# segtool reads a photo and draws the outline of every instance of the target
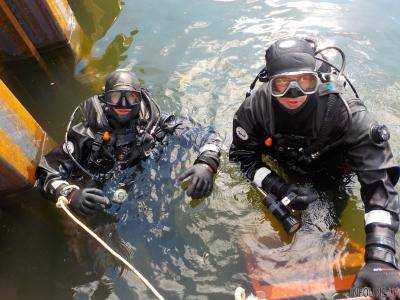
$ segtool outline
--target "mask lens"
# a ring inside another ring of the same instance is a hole
[[[130,92],[126,92],[125,97],[129,105],[133,105],[138,102],[139,102],[139,96],[138,92],[134,91]]]
[[[121,92],[119,91],[113,91],[108,93],[108,102],[113,105],[117,105],[119,102],[121,98]]]
[[[292,80],[287,77],[283,76],[279,76],[272,79],[271,83],[272,93],[273,95],[277,95],[284,94],[286,91],[291,81]]]
[[[298,77],[297,81],[301,89],[305,92],[314,92],[316,88],[318,81],[317,77],[313,74],[303,74]]]
[[[110,91],[106,93],[106,103],[113,106],[122,106],[124,107],[129,106],[133,106],[139,103],[140,101],[140,93],[136,91],[117,91],[113,90],[115,91]]]

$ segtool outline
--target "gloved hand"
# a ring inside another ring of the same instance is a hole
[[[360,270],[357,275],[356,279],[350,292],[352,296],[362,295],[363,291],[363,288],[367,287],[371,288],[374,298],[379,300],[390,299],[400,299],[400,272],[391,265],[387,263],[379,261],[370,261],[365,264]]]
[[[83,189],[75,190],[68,196],[69,202],[69,206],[75,211],[85,216],[89,216],[94,215],[96,211],[100,211],[106,208],[109,208],[111,204],[110,200],[105,196],[103,191],[99,189],[95,188],[85,188]]]
[[[309,204],[313,202],[318,199],[318,195],[317,193],[312,187],[308,186],[301,186],[294,184],[292,184],[288,187],[286,195],[290,195],[288,194],[293,193],[296,195],[295,197],[289,205],[292,209],[297,210],[305,210]]]
[[[211,193],[213,186],[213,181],[214,173],[211,168],[206,164],[200,164],[202,163],[194,165],[189,169],[178,176],[178,180],[182,181],[189,177],[190,177],[190,182],[186,191],[187,195],[193,198],[199,198],[207,196]]]

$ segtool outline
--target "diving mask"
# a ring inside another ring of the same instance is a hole
[[[138,105],[141,100],[141,95],[140,91],[132,90],[134,91],[124,90],[110,90],[104,93],[104,102],[109,105],[115,107],[124,107],[128,108],[133,107]]]
[[[289,89],[293,88],[293,89],[297,88],[306,95],[313,94],[317,91],[319,84],[319,79],[316,73],[307,72],[303,73],[293,72],[285,73],[276,75],[271,78],[269,85],[271,93],[274,97],[282,97],[287,93]]]

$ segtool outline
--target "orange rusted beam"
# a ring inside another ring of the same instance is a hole
[[[42,129],[29,113],[25,109],[0,79],[0,176],[0,193],[3,195],[19,191],[33,185],[35,181],[35,171],[41,157],[53,143]]]
[[[39,1],[23,0],[1,0],[0,5],[0,38],[3,42],[0,46],[0,61],[13,61],[33,56],[44,70],[52,81],[51,73],[51,69],[41,55],[45,52],[54,49],[67,46],[72,52],[75,59],[78,60],[81,54],[81,46],[85,39],[83,32],[75,18],[74,14],[67,0],[43,0]]]
[[[35,58],[38,62],[40,65],[49,76],[51,79],[51,74],[48,69],[46,64],[42,58],[34,45],[31,40],[22,27],[5,1],[0,1],[0,6],[3,11],[14,28],[24,43],[26,47],[29,51]]]
[[[0,149],[0,173],[2,178],[1,183],[2,181],[1,187],[5,190],[0,192],[14,191],[25,188],[34,183],[35,165],[33,161],[27,156],[19,145],[13,142],[7,133],[0,129],[0,138],[1,142]]]
[[[59,29],[61,35],[65,37],[65,41],[69,44],[70,50],[71,48],[73,52],[76,59],[81,55],[82,50],[81,48],[85,37],[81,28],[74,16],[74,14],[70,7],[68,0],[61,0],[57,1],[43,1],[53,19],[53,21]]]
[[[64,36],[66,40],[67,41],[68,41],[72,32],[68,32],[69,30],[69,24],[67,23],[71,22],[70,18],[66,18],[67,13],[63,14],[61,10],[60,9],[60,3],[62,8],[66,9],[67,7],[69,10],[69,5],[67,1],[66,0],[62,0],[57,3],[55,2],[57,1],[46,1],[44,2],[54,19],[56,24],[58,24],[59,29]]]
[[[0,97],[2,110],[7,110],[11,113],[19,116],[19,123],[20,121],[22,126],[28,130],[30,134],[34,136],[37,134],[43,134],[43,132],[37,123],[13,94],[7,87],[4,82],[0,80]]]

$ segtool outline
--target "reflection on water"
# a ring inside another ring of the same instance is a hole
[[[105,75],[116,68],[132,68],[152,91],[164,112],[190,115],[203,124],[214,124],[225,139],[225,150],[229,146],[232,116],[242,101],[249,84],[262,67],[265,48],[273,39],[292,34],[315,37],[321,45],[338,44],[347,54],[348,73],[370,109],[390,124],[394,151],[397,155],[399,147],[400,104],[396,100],[400,94],[399,83],[400,66],[393,63],[399,44],[399,8],[394,1],[335,1],[264,1],[258,0],[236,1],[106,1],[69,1],[87,37],[82,56],[77,63],[66,52],[46,58],[58,83],[53,84],[35,68],[24,65],[9,69],[18,96],[46,129],[56,138],[62,137],[67,118],[75,105],[90,95],[100,91]],[[270,284],[287,288],[297,280],[324,284],[330,292],[318,294],[317,298],[331,298],[337,285],[333,278],[354,274],[362,261],[363,225],[363,208],[357,191],[348,201],[345,195],[329,195],[325,201],[317,202],[301,217],[305,226],[293,237],[287,236],[273,217],[266,213],[259,196],[243,178],[236,166],[230,165],[224,155],[213,195],[202,201],[191,203],[180,187],[175,187],[170,179],[194,161],[194,155],[173,147],[172,143],[164,148],[162,159],[145,161],[142,172],[137,172],[128,199],[117,212],[119,221],[115,223],[106,216],[96,225],[100,234],[133,262],[168,299],[222,299],[231,297],[236,286],[240,285],[248,289]],[[2,291],[18,299],[69,299],[74,295],[75,299],[106,299],[146,299],[151,297],[148,291],[130,272],[122,271],[115,262],[74,226],[67,226],[60,214],[37,193],[32,192],[18,208],[9,208],[1,214],[0,254]],[[379,25],[369,20],[379,18]]]
[[[122,1],[120,0],[100,1],[102,0],[92,0],[74,1],[68,0],[69,5],[73,11],[78,22],[83,31],[88,35],[91,41],[95,41],[103,37],[115,21],[120,13],[122,8]]]
[[[119,34],[107,45],[107,47],[101,55],[84,58],[79,62],[75,71],[77,73],[76,80],[96,91],[101,91],[106,75],[119,68],[120,64],[125,60],[127,56],[126,52],[132,44],[134,35],[139,32],[136,30],[132,30],[129,35]]]

